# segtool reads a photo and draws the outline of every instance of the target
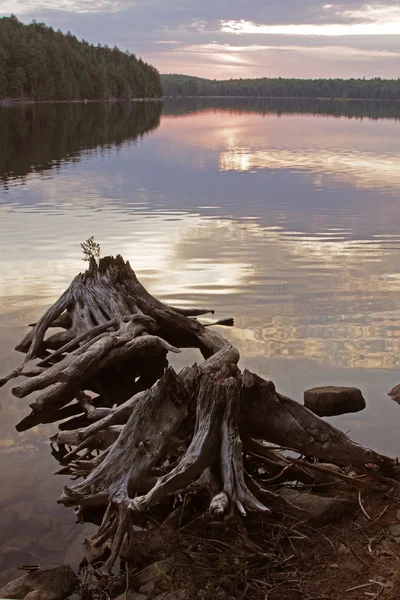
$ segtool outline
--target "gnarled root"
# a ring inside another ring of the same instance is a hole
[[[381,469],[392,469],[398,464],[395,460],[364,447],[352,441],[343,433],[320,418],[303,406],[276,392],[274,384],[266,381],[260,377],[245,370],[243,374],[242,399],[241,403],[243,420],[247,430],[255,438],[264,439],[271,443],[298,451],[301,454],[344,464],[358,465],[375,464]]]
[[[53,452],[63,467],[61,472],[85,478],[65,489],[59,502],[67,506],[78,506],[81,513],[88,507],[106,507],[102,524],[93,542],[98,546],[109,542],[112,551],[102,571],[107,576],[117,559],[125,536],[132,537],[132,519],[157,508],[169,514],[175,501],[207,490],[209,497],[202,508],[215,518],[245,516],[247,511],[270,512],[264,503],[301,515],[301,510],[275,488],[290,480],[306,486],[347,484],[358,489],[371,484],[370,478],[349,477],[343,468],[351,465],[355,471],[369,475],[383,483],[397,485],[397,461],[361,446],[302,406],[277,392],[273,384],[246,370],[242,375],[238,368],[239,352],[209,325],[233,325],[229,318],[204,326],[194,317],[214,311],[172,308],[151,296],[139,282],[129,264],[120,257],[106,257],[97,265],[92,261],[88,271],[76,277],[67,290],[33,327],[16,349],[26,353],[25,362],[0,383],[21,375],[27,378],[13,388],[13,393],[20,398],[42,389],[41,394],[31,406],[37,412],[19,425],[21,431],[39,422],[53,422],[58,418],[72,417],[53,438]],[[186,367],[177,374],[167,363],[166,355],[185,347],[198,347],[205,360],[198,366]],[[46,338],[47,329],[56,326],[64,327],[65,331]],[[277,444],[283,451],[271,448],[270,444]],[[295,458],[294,452],[307,458]],[[29,361],[41,358],[35,365]]]

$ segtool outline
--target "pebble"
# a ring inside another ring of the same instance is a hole
[[[396,538],[396,537],[400,537],[400,523],[393,523],[395,524],[390,524],[388,527],[390,533]]]

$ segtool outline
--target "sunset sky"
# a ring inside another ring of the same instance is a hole
[[[9,16],[12,12],[25,23],[36,19],[63,31],[69,30],[80,38],[129,50],[155,65],[162,73],[181,73],[219,79],[242,77],[375,77],[400,78],[400,0],[390,0],[365,3],[360,0],[327,3],[322,0],[135,0],[0,0],[0,16]]]

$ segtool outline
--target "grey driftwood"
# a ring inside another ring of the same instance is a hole
[[[20,399],[38,393],[30,405],[34,414],[20,428],[25,429],[34,424],[72,417],[52,439],[56,452],[61,452],[63,471],[81,478],[65,488],[59,502],[76,508],[79,516],[89,508],[104,507],[104,516],[93,545],[111,544],[111,552],[103,568],[104,575],[110,573],[125,539],[133,539],[132,519],[164,502],[172,513],[174,499],[195,493],[207,495],[210,514],[216,519],[255,510],[266,513],[278,506],[299,513],[288,496],[269,489],[269,484],[299,481],[308,485],[344,482],[362,489],[366,485],[365,474],[397,486],[397,461],[360,445],[301,405],[277,392],[273,383],[238,367],[240,353],[217,330],[200,323],[196,318],[213,310],[175,308],[159,301],[146,291],[127,262],[119,255],[91,261],[88,271],[78,275],[54,305],[48,309],[16,348],[26,355],[21,365],[0,382],[23,377],[11,392]],[[184,347],[199,348],[204,362],[175,371],[166,361],[168,353],[178,353]],[[344,468],[350,466],[360,477],[349,477]],[[301,457],[295,458],[281,449],[296,451]],[[63,331],[47,335],[52,327],[59,327]]]

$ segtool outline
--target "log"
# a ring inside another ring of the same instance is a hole
[[[49,308],[16,348],[26,354],[23,364],[0,381],[3,385],[12,378],[26,377],[11,390],[16,397],[25,398],[38,391],[42,392],[31,405],[34,413],[18,425],[20,432],[36,424],[71,417],[52,438],[52,450],[62,467],[59,473],[83,477],[80,481],[65,487],[59,503],[77,508],[79,516],[98,506],[105,511],[102,523],[92,542],[99,547],[107,541],[112,552],[103,567],[104,578],[109,575],[119,555],[124,539],[132,540],[132,520],[159,508],[167,521],[177,502],[195,495],[204,502],[204,509],[212,519],[246,518],[248,512],[267,514],[280,508],[298,515],[302,512],[285,491],[286,482],[297,480],[318,494],[322,485],[344,485],[356,490],[376,479],[384,485],[399,485],[397,461],[358,444],[301,405],[277,392],[273,383],[238,367],[240,352],[212,327],[233,324],[233,319],[224,319],[203,325],[196,317],[215,311],[201,308],[175,308],[157,300],[142,285],[128,263],[119,256],[92,260],[87,271],[76,276],[62,296]],[[204,360],[198,365],[187,366],[177,372],[168,365],[168,355],[187,347],[199,348]],[[350,467],[371,477],[361,480],[347,476],[344,469]],[[53,326],[62,326],[66,331],[46,339],[46,332]],[[55,350],[42,358],[49,346]],[[271,448],[271,443],[282,447],[282,451]]]
[[[384,469],[389,469],[396,466],[396,461],[389,457],[382,455],[353,442],[344,434],[336,428],[325,422],[305,407],[276,392],[274,384],[266,381],[260,377],[245,370],[243,376],[242,398],[243,414],[247,429],[253,433],[252,437],[259,437],[275,444],[296,450],[303,454],[351,465],[373,463]]]

